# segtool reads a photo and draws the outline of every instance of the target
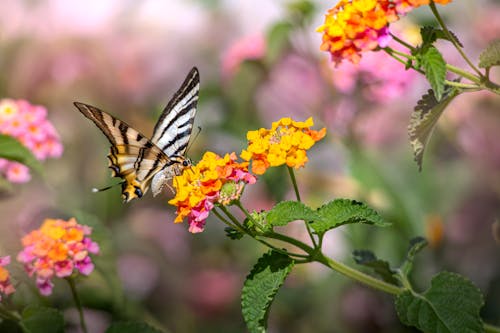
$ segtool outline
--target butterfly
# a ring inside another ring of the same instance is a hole
[[[123,121],[93,106],[75,101],[74,104],[84,116],[93,121],[111,143],[110,152],[107,156],[112,176],[122,178],[122,198],[125,203],[137,198],[141,198],[151,187],[154,196],[160,193],[167,182],[184,169],[191,166],[191,161],[185,155],[193,127],[193,123],[196,112],[200,85],[198,68],[193,67],[180,87],[168,103],[155,126],[150,139]]]

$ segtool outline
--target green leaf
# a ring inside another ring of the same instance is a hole
[[[345,224],[360,223],[371,224],[382,227],[391,225],[383,219],[377,212],[363,203],[354,200],[346,199],[336,199],[318,208],[317,212],[321,218],[310,223],[310,225],[317,233],[321,234],[331,229]]]
[[[441,272],[432,279],[430,288],[421,295],[406,291],[397,296],[395,304],[398,315],[401,321],[408,326],[413,326],[425,332],[430,333],[437,332],[441,333],[484,332],[483,326],[479,314],[480,310],[484,303],[483,297],[479,289],[470,281],[464,277],[454,273],[446,272]]]
[[[267,214],[266,219],[268,223],[272,226],[283,226],[293,221],[300,220],[309,221],[313,221],[321,218],[318,213],[317,213],[309,207],[304,204],[300,202],[294,201],[283,201],[274,206]]]
[[[64,333],[64,319],[62,314],[58,311],[54,309],[40,306],[28,306],[22,313],[22,318],[20,322],[28,331],[28,333]]]
[[[159,333],[163,333],[163,331],[157,329],[143,322],[118,322],[113,324],[104,332],[107,333]]]
[[[290,257],[274,251],[270,251],[262,256],[247,277],[242,292],[242,311],[244,319],[250,332],[265,332],[267,324],[267,318],[271,304],[276,294],[293,267],[294,262]]]
[[[425,75],[431,86],[434,91],[438,101],[441,100],[444,90],[445,85],[446,67],[446,63],[440,52],[439,52],[435,47],[431,46],[422,53],[420,58],[420,62],[425,72]]]
[[[424,238],[419,236],[410,240],[410,245],[405,260],[401,266],[401,270],[404,275],[407,276],[409,275],[413,266],[414,257],[415,257],[417,253],[418,253],[428,245],[428,241]]]
[[[265,60],[268,65],[271,65],[278,61],[282,55],[288,48],[290,44],[289,39],[290,34],[293,28],[292,24],[285,21],[281,21],[273,25],[267,35],[267,47]]]
[[[447,40],[451,42],[455,41],[461,48],[464,45],[459,41],[457,37],[453,32],[449,31],[451,38],[443,31],[445,30],[435,28],[430,26],[423,26],[420,31],[422,38],[422,42],[421,49],[426,50],[430,46],[438,39]]]
[[[494,66],[499,66],[500,64],[500,39],[499,39],[492,41],[480,55],[479,60],[479,67],[482,68],[488,68]]]
[[[379,259],[374,255],[374,253],[368,250],[355,250],[353,253],[354,259],[356,263],[365,266],[372,268],[383,280],[387,282],[395,285],[399,285],[399,281],[393,275],[397,272],[393,269],[392,269],[387,261]]]
[[[0,134],[0,157],[8,160],[15,161],[19,162],[29,167],[34,170],[40,174],[42,173],[42,167],[40,163],[34,156],[31,151],[16,139],[8,135]]]
[[[431,89],[418,101],[411,116],[410,122],[408,128],[408,132],[413,150],[415,160],[420,170],[422,169],[424,151],[427,145],[440,116],[451,101],[459,94],[459,90],[449,86],[447,86],[443,97],[439,102],[435,97],[434,93]]]

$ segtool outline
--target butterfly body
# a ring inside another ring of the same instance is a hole
[[[169,102],[163,111],[154,129],[152,138],[150,139],[124,122],[97,108],[87,104],[76,102],[74,103],[83,115],[94,122],[111,143],[110,151],[107,157],[112,176],[122,178],[122,199],[126,202],[142,197],[151,186],[153,195],[159,194],[168,181],[183,170],[191,165],[191,161],[184,156],[192,130],[197,105],[199,89],[199,73],[195,67],[189,73],[182,85]]]

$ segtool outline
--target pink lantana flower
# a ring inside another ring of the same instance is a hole
[[[17,260],[24,264],[26,270],[30,276],[36,275],[36,284],[39,289],[41,294],[46,296],[51,294],[53,286],[52,279],[54,277],[65,278],[77,273],[88,275],[93,271],[94,265],[89,254],[99,254],[99,245],[92,241],[90,237],[92,230],[90,227],[78,224],[73,217],[69,221],[50,219],[46,219],[40,228],[31,232],[22,238],[22,242],[24,249],[17,255]]]
[[[2,295],[9,295],[15,292],[15,289],[10,280],[10,274],[8,270],[4,267],[10,264],[10,256],[6,256],[4,257],[0,257],[0,302],[2,299]]]
[[[31,104],[24,100],[0,99],[0,133],[14,137],[30,150],[38,160],[44,160],[50,157],[55,158],[62,156],[63,148],[58,134],[53,126],[47,119],[47,111],[45,107]],[[0,159],[0,176],[4,177],[9,181],[15,183],[24,183],[31,179],[29,169],[19,163]]]

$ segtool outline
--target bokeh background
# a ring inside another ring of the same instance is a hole
[[[126,206],[121,203],[119,187],[96,195],[90,189],[114,183],[106,167],[107,141],[99,131],[75,109],[73,100],[92,104],[115,115],[149,135],[158,116],[191,67],[197,65],[201,74],[201,93],[196,123],[203,128],[188,153],[195,162],[207,149],[221,154],[244,149],[246,131],[267,126],[284,115],[303,120],[312,115],[318,127],[327,127],[329,135],[309,152],[310,163],[296,174],[305,202],[315,207],[337,196],[366,201],[394,225],[385,230],[356,226],[337,229],[325,240],[325,253],[355,266],[350,256],[353,249],[370,249],[396,266],[404,257],[409,239],[420,234],[429,238],[430,245],[416,261],[414,279],[418,288],[426,288],[433,274],[444,269],[467,275],[483,292],[487,301],[481,315],[489,323],[500,324],[500,247],[494,223],[500,217],[500,99],[486,91],[461,95],[446,110],[426,152],[423,172],[419,172],[413,159],[406,132],[410,114],[419,97],[429,89],[424,79],[380,53],[366,54],[358,68],[346,63],[336,69],[319,50],[321,36],[313,30],[322,23],[324,11],[336,2],[196,0],[186,1],[127,1],[9,0],[0,2],[0,98],[24,99],[45,106],[65,148],[61,158],[45,161],[45,179],[35,175],[29,183],[0,189],[0,255],[18,253],[21,236],[49,217],[76,217],[93,225],[103,252],[97,260],[97,271],[80,284],[90,332],[103,332],[111,320],[141,319],[170,332],[245,332],[239,301],[243,280],[265,248],[251,240],[231,241],[225,236],[221,222],[209,219],[204,233],[189,235],[186,224],[173,224],[175,209],[166,203],[172,194],[167,191],[156,199],[149,195]],[[364,287],[318,265],[297,266],[280,291],[270,311],[269,332],[412,332],[399,323],[389,296]],[[487,43],[500,36],[500,1],[455,1],[440,10],[447,23],[464,44],[466,52],[474,61]],[[268,209],[281,199],[294,197],[285,170],[274,170],[245,192],[244,203],[248,209]],[[15,302],[35,302],[64,308],[70,332],[78,332],[77,317],[66,285],[60,284],[51,298],[40,298],[32,288],[20,286]],[[429,9],[423,6],[390,29],[410,42],[418,43],[418,24],[433,24]],[[465,66],[451,46],[441,42],[440,48],[450,64]],[[291,224],[287,231],[297,237],[306,237],[299,225]]]

